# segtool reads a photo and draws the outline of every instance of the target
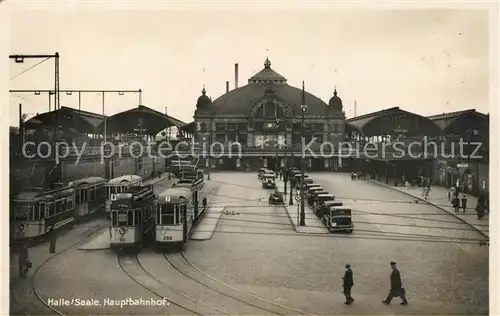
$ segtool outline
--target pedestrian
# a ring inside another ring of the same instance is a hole
[[[452,191],[450,187],[450,190],[448,190],[447,194],[449,202],[451,203],[452,199]]]
[[[51,253],[55,253],[56,251],[56,240],[57,238],[55,230],[52,228],[50,228],[49,233],[49,243],[50,241],[49,248],[49,252]]]
[[[345,273],[343,279],[342,277],[343,283],[343,293],[346,299],[345,303],[344,304],[348,305],[352,304],[355,301],[353,297],[352,299],[351,292],[352,286],[354,285],[353,278],[353,273],[351,269],[350,264],[346,264],[345,267]]]
[[[403,287],[401,278],[400,273],[396,266],[396,262],[392,261],[390,263],[392,270],[392,272],[390,276],[390,284],[391,288],[389,293],[386,299],[382,301],[384,304],[389,305],[393,297],[401,297],[402,300],[401,305],[408,305],[408,302],[405,295],[405,290]]]
[[[453,200],[453,203],[452,204],[455,211],[455,213],[459,213],[460,206],[460,202],[458,197],[456,195]]]
[[[20,278],[26,278],[28,270],[31,266],[31,262],[29,260],[28,249],[26,243],[22,243],[18,256],[18,262],[19,274]]]
[[[461,201],[461,205],[464,213],[465,213],[467,206],[467,197],[464,195],[463,194]]]

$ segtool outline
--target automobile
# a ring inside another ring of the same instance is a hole
[[[320,218],[326,226],[326,221],[327,216],[325,216],[329,214],[329,209],[332,207],[339,207],[343,206],[343,203],[341,202],[336,201],[332,200],[325,200],[324,202],[320,203],[320,205],[316,208],[315,212],[318,218]]]
[[[274,205],[280,205],[284,203],[284,200],[283,193],[276,191],[274,193],[270,195],[269,200],[269,204]]]
[[[318,187],[322,187],[319,184],[315,183],[307,183],[304,185],[304,189],[307,194],[312,188]]]
[[[354,225],[352,221],[352,210],[349,208],[344,206],[340,207],[331,206],[327,215],[325,215],[325,222],[326,226],[330,232],[345,231],[349,233],[353,233]]]
[[[264,168],[260,168],[257,175],[257,178],[260,180],[262,176],[266,171],[268,169]]]
[[[308,205],[312,206],[316,198],[316,194],[325,193],[329,193],[323,190],[325,189],[320,186],[318,187],[314,187],[309,190],[309,192],[307,192],[307,196],[306,196],[308,203]]]
[[[334,194],[326,193],[319,193],[321,194],[317,194],[313,202],[313,209],[315,213],[319,207],[327,201],[334,201],[335,199],[336,198],[332,195]]]
[[[276,188],[275,178],[274,174],[267,174],[267,173],[263,175],[261,180],[262,182],[262,187],[266,189],[272,189]]]

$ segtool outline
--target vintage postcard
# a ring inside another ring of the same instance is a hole
[[[0,5],[2,34],[2,117],[5,133],[3,162],[5,221],[5,275],[5,313],[16,315],[481,315],[495,314],[495,251],[490,252],[490,224],[494,225],[498,172],[497,156],[498,96],[498,3],[324,2],[177,2],[5,1]]]

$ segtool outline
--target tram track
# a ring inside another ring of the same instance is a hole
[[[166,298],[169,304],[177,307],[194,315],[231,315],[224,311],[201,301],[189,295],[177,290],[166,284],[151,274],[141,263],[137,254],[126,257],[120,253],[117,257],[118,264],[120,268],[128,277],[142,288],[160,298]],[[187,306],[187,303],[180,303],[180,301],[187,300],[198,304],[194,306]],[[160,288],[168,288],[168,295],[162,295],[160,292]],[[200,307],[201,305],[216,313],[206,313],[206,310],[202,310]],[[174,311],[172,315],[180,315],[180,313]]]
[[[182,254],[167,255],[167,253],[163,253],[165,259],[176,271],[195,282],[219,294],[257,309],[262,312],[252,314],[262,314],[263,311],[273,315],[286,315],[293,314],[312,315],[308,313],[285,305],[280,304],[232,286],[207,274],[195,266]],[[242,295],[237,295],[236,293],[240,293]],[[218,283],[218,287],[214,285]],[[201,279],[207,279],[204,281]]]
[[[43,297],[36,284],[36,279],[37,275],[41,272],[43,268],[47,266],[52,260],[80,244],[86,240],[92,237],[102,229],[105,227],[99,226],[92,226],[92,228],[86,230],[82,233],[86,235],[74,243],[70,244],[70,245],[44,260],[34,271],[31,277],[31,283],[30,290],[35,296],[38,302],[48,310],[52,314],[54,313],[63,316],[67,316],[62,311],[55,307],[50,305],[47,300]],[[18,303],[21,305],[25,305],[16,297],[15,293],[11,293],[11,297]],[[34,315],[24,308],[20,307],[21,311],[26,315]]]

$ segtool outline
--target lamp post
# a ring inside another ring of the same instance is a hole
[[[301,136],[302,142],[301,165],[301,171],[300,194],[300,221],[299,225],[301,226],[305,226],[305,207],[304,184],[304,174],[305,160],[305,156],[304,158],[305,152],[303,146],[305,145],[304,126],[304,114],[307,109],[307,105],[305,104],[304,85],[303,83],[303,98],[301,108]]]
[[[288,125],[286,119],[285,121],[285,131],[284,135],[285,135],[284,145],[285,149],[284,154],[284,172],[283,176],[284,186],[284,191],[285,199],[287,194],[287,189],[288,171],[287,152],[287,131]]]
[[[295,123],[295,119],[292,118],[291,135],[291,151],[292,149],[291,156],[291,164],[293,168],[294,162],[294,156],[293,137],[293,127]],[[289,205],[293,205],[293,188],[291,175],[289,171],[291,170],[287,171],[289,172],[288,177],[289,175],[290,190]]]
[[[207,160],[208,164],[207,169],[207,179],[210,180],[211,180],[210,174],[211,164],[211,148],[212,142],[213,124],[213,119],[215,114],[212,112],[210,115],[210,125],[209,144]]]
[[[276,142],[275,163],[275,172],[278,173],[279,169],[278,157],[278,153],[279,141],[278,142],[279,136],[279,126],[280,122],[279,118],[276,118],[276,128],[275,126],[276,132]]]

